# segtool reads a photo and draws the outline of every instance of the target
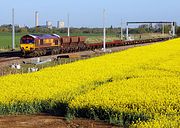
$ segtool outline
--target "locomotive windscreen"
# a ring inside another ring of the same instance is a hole
[[[30,37],[22,37],[21,39],[21,43],[24,44],[33,44],[34,42],[34,38]]]

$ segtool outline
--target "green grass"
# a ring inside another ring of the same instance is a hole
[[[10,49],[12,46],[12,34],[8,32],[0,32],[0,49]],[[18,48],[19,46],[19,41],[22,35],[25,35],[21,33],[17,33],[16,35],[15,33],[15,47]]]

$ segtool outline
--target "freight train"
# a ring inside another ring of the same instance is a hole
[[[22,52],[23,56],[40,56],[45,55],[49,53],[52,54],[56,54],[70,52],[83,50],[86,48],[86,44],[85,43],[86,37],[82,36],[69,36],[71,37],[66,36],[60,37],[59,35],[55,34],[30,34],[23,36],[20,40],[20,48]]]
[[[34,57],[40,56],[48,54],[57,54],[61,53],[74,52],[78,51],[87,50],[91,49],[91,50],[99,48],[102,48],[103,44],[101,43],[93,43],[89,44],[85,43],[86,39],[86,37],[84,36],[64,36],[60,37],[59,35],[55,34],[30,34],[23,36],[20,40],[20,48],[23,56],[27,56]],[[139,40],[127,41],[115,40],[111,42],[106,42],[106,47],[111,47],[127,45],[141,44],[146,43],[157,42],[167,40],[170,38],[155,38],[157,39],[153,39]]]

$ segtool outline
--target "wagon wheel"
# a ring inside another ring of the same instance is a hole
[[[39,54],[40,56],[44,55],[43,50],[41,50],[40,52],[39,50]]]
[[[22,57],[26,57],[26,53],[23,51],[21,55]]]
[[[43,50],[43,55],[46,55],[47,51],[46,53],[46,50]]]
[[[55,49],[55,54],[59,54],[59,50],[57,49]]]
[[[56,50],[54,49],[51,51],[51,55],[55,55],[56,54]]]
[[[41,54],[37,51],[35,51],[32,53],[32,57],[39,57],[40,55]]]

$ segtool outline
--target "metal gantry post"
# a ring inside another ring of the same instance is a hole
[[[171,22],[171,34],[173,37],[173,22]]]
[[[70,36],[70,32],[69,19],[69,12],[67,16],[68,18],[68,36]]]
[[[165,25],[166,24],[162,23],[162,33],[164,36],[165,32]]]
[[[130,39],[129,38],[129,29],[128,31],[129,27],[128,29],[128,23],[127,21],[126,28],[126,40]]]
[[[15,50],[15,32],[14,19],[14,7],[12,10],[12,50]]]
[[[175,36],[175,22],[171,23],[173,24],[173,36]]]
[[[172,36],[174,37],[175,35],[175,22],[172,22],[171,25]]]
[[[121,40],[123,40],[123,23],[121,18]]]
[[[105,21],[105,8],[103,11],[103,50],[105,53],[106,49],[106,34]]]

